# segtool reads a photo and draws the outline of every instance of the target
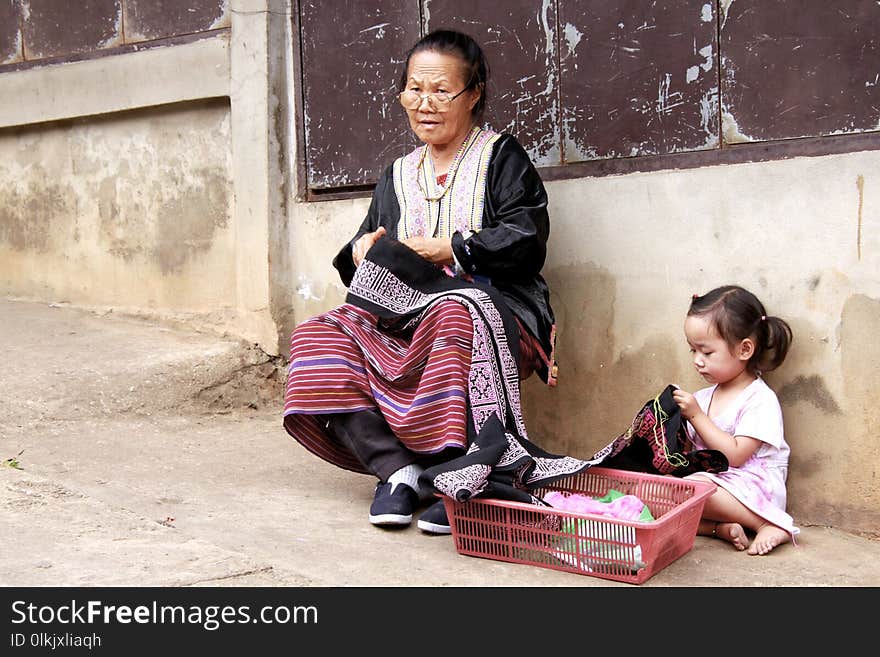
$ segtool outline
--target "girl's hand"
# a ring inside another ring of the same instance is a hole
[[[356,268],[360,264],[369,249],[375,244],[378,239],[386,234],[386,229],[380,226],[376,231],[362,235],[355,243],[352,250],[352,257]]]
[[[673,392],[673,397],[681,411],[683,417],[691,421],[701,410],[694,396],[690,393],[680,388],[676,388]]]
[[[429,238],[417,236],[402,240],[401,242],[413,250],[426,260],[435,264],[442,265],[450,264],[454,263],[451,240],[443,238]]]

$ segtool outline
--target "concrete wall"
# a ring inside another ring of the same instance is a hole
[[[551,255],[546,270],[559,320],[560,386],[556,391],[530,387],[527,411],[536,436],[547,435],[556,449],[586,456],[623,431],[644,402],[672,382],[692,390],[706,385],[692,368],[682,326],[691,296],[724,283],[739,283],[757,293],[771,313],[788,319],[794,332],[793,348],[782,367],[766,376],[782,400],[788,440],[791,446],[790,509],[797,520],[875,533],[880,525],[880,489],[876,485],[879,461],[874,451],[878,422],[876,377],[880,348],[874,336],[880,335],[880,181],[872,172],[880,170],[880,152],[861,153],[552,183],[549,188],[553,221]]]
[[[288,78],[276,62],[289,66],[289,54],[269,48],[270,29],[283,32],[284,20],[270,20],[270,5],[280,5],[274,15],[284,17],[284,1],[232,0],[230,27],[179,42],[70,61],[55,61],[0,73],[0,292],[9,296],[45,300],[157,317],[240,336],[278,355],[278,330],[272,316],[269,280],[270,218],[278,223],[283,173],[270,103],[279,106],[269,89]]]
[[[235,307],[235,237],[231,223],[231,186],[228,102],[177,105],[160,111],[133,111],[107,118],[81,119],[0,131],[0,282],[7,293],[81,305],[101,304],[122,308],[139,308],[214,314]]]
[[[270,354],[286,354],[289,332],[297,323],[342,301],[346,293],[329,261],[363,218],[368,198],[304,203],[298,181],[293,53],[295,49],[287,1],[231,0],[230,30],[195,42],[0,74],[0,251],[0,294],[116,309],[222,330],[256,343]],[[586,457],[624,430],[643,403],[672,381],[692,390],[703,385],[690,366],[682,326],[690,295],[730,281],[744,284],[762,297],[770,312],[790,320],[796,339],[786,364],[766,378],[781,396],[792,454],[789,508],[798,523],[828,525],[877,536],[880,502],[874,444],[880,429],[880,394],[874,384],[880,360],[880,283],[876,275],[880,261],[880,150],[845,154],[547,182],[553,227],[546,271],[559,324],[560,386],[550,390],[532,379],[524,385],[524,406],[531,437],[549,450]]]

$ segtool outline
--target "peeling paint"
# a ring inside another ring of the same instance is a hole
[[[123,2],[120,2],[118,6],[112,35],[97,44],[97,48],[108,48],[118,46],[124,43],[123,24]]]
[[[726,110],[722,112],[722,132],[724,143],[732,144],[735,143],[746,143],[755,141],[741,132],[735,118],[730,112]]]
[[[196,33],[227,28],[231,26],[231,17],[229,0],[201,0],[195,7],[192,3],[188,6],[182,3],[167,3],[163,6],[149,0],[124,0],[125,10],[124,28],[125,41],[131,43],[191,33]]]
[[[880,82],[877,65],[877,47],[875,32],[865,26],[876,24],[880,5],[862,2],[850,4],[844,12],[834,3],[823,3],[804,13],[798,3],[749,3],[728,14],[730,24],[724,27],[724,93],[727,109],[742,121],[740,133],[747,129],[754,141],[769,141],[859,133],[880,129],[880,107],[877,102],[877,88],[872,86],[872,81]]]
[[[299,275],[299,283],[296,292],[303,300],[310,301],[319,301],[322,299],[313,293],[311,283],[304,275]]]
[[[556,52],[555,44],[556,42],[554,32],[549,19],[549,13],[554,4],[554,0],[543,0],[542,9],[538,17],[544,33],[545,38],[544,51],[548,58],[552,57]],[[548,69],[552,71],[552,59],[548,62]],[[552,81],[548,80],[548,90],[552,90]]]
[[[723,17],[721,27],[722,31],[727,21],[729,10],[734,0],[719,0],[719,4]]]
[[[701,21],[698,11],[706,1],[695,6],[683,1],[668,4],[665,11],[658,11],[653,3],[644,3],[620,21],[621,12],[605,5],[594,10],[589,20],[570,9],[574,24],[589,34],[606,34],[606,39],[584,38],[574,58],[563,67],[563,135],[566,163],[578,159],[630,158],[714,148],[720,142],[718,112],[711,116],[710,107],[717,107],[718,91],[712,71],[715,67],[717,30],[713,21]],[[659,61],[652,53],[666,53]],[[565,16],[560,16],[560,26],[566,25]],[[587,31],[579,21],[590,26]]]
[[[564,30],[564,36],[568,49],[567,56],[574,54],[575,49],[582,39],[583,35],[575,26],[570,23],[566,23]]]
[[[21,8],[23,39],[23,58],[28,60],[71,55],[99,50],[123,44],[123,0],[109,0],[101,3],[60,4],[23,2]]]
[[[222,0],[220,7],[220,15],[208,26],[208,30],[212,30],[229,27],[231,23],[229,9],[229,0]]]
[[[570,128],[566,128],[565,145],[565,151],[569,160],[574,161],[586,161],[603,159],[596,148],[592,146],[588,147],[581,144],[570,136],[572,132]]]
[[[672,76],[667,73],[660,81],[658,85],[658,96],[655,108],[656,113],[661,115],[665,113],[669,113],[673,109],[683,104],[681,92],[670,92]]]
[[[709,148],[718,147],[720,141],[717,129],[717,122],[719,91],[717,86],[708,90],[700,99],[700,115],[701,127],[707,135],[707,139],[704,143],[704,147]]]
[[[701,66],[706,73],[711,70],[713,66],[713,52],[712,43],[699,50],[699,54],[706,58],[706,61],[701,64]]]
[[[371,31],[376,31],[375,38],[380,39],[385,36],[385,28],[391,23],[385,22],[379,24],[368,27],[360,30],[361,34]]]
[[[699,75],[701,69],[706,72],[710,71],[713,67],[713,50],[712,43],[698,50],[698,54],[704,57],[705,61],[703,63],[689,67],[686,72],[686,82],[690,83],[698,79]]]
[[[500,123],[491,127],[517,134],[527,152],[536,165],[555,164],[561,160],[558,123],[559,107],[557,91],[559,78],[557,59],[556,18],[551,14],[556,6],[554,0],[543,0],[539,12],[518,16],[511,15],[511,20],[523,21],[528,29],[521,40],[517,33],[512,33],[521,51],[527,52],[526,43],[534,48],[534,55],[522,63],[527,71],[539,70],[540,74],[527,76],[536,83],[528,87],[521,83],[522,91],[516,96],[512,96],[504,103],[514,111],[494,110],[506,121],[506,125]],[[567,36],[574,40],[569,45],[568,55],[572,55],[579,39],[578,35],[569,30]],[[536,33],[532,25],[537,25],[540,32]],[[534,88],[543,81],[543,88]]]
[[[713,16],[712,5],[707,3],[702,6],[701,13],[701,20],[704,22],[710,22],[713,20]]]
[[[401,55],[418,38],[420,26],[419,3],[398,3],[392,6],[375,2],[358,4],[357,9],[338,16],[328,15],[325,3],[305,0],[299,3],[304,102],[302,110],[308,187],[315,190],[328,190],[341,186],[374,184],[390,160],[402,155],[416,144],[402,110],[396,102],[393,91],[400,73]],[[346,96],[345,110],[339,104],[340,93]],[[327,50],[328,42],[336,45]]]
[[[23,42],[22,33],[20,29],[16,32],[16,38],[14,44],[14,54],[8,58],[2,63],[7,63],[19,60],[23,57]]]

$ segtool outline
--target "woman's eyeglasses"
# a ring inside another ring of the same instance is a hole
[[[449,110],[453,100],[465,92],[467,88],[453,95],[446,92],[438,92],[421,94],[413,90],[408,90],[401,92],[398,96],[400,102],[403,107],[408,110],[415,110],[419,108],[424,100],[427,99],[430,106],[437,112],[444,112]]]

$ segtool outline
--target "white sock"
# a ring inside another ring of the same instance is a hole
[[[399,469],[388,477],[388,482],[392,483],[392,494],[398,484],[405,484],[409,486],[418,494],[420,490],[418,479],[424,468],[415,464],[411,464]]]

